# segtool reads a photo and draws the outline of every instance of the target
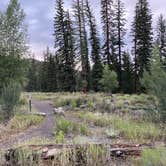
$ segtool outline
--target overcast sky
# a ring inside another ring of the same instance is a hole
[[[26,14],[26,21],[28,25],[30,40],[30,46],[31,52],[35,53],[36,58],[41,59],[42,59],[42,54],[44,49],[48,46],[52,48],[54,43],[52,33],[53,35],[53,22],[54,12],[55,0],[20,0],[22,7],[24,10]],[[155,22],[160,13],[163,13],[165,16],[166,8],[166,0],[149,0],[150,5],[153,15],[154,20],[153,27],[155,24]],[[129,28],[132,22],[134,14],[134,10],[137,0],[121,0],[125,3],[126,11],[127,25],[125,25]],[[91,3],[94,11],[96,14],[96,18],[98,22],[99,24],[100,22],[100,16],[99,18],[100,10],[100,0],[90,0]],[[8,4],[9,0],[0,0],[0,10],[4,10]],[[64,0],[65,4],[65,8],[71,8],[72,0]],[[128,32],[126,36],[126,40],[130,40],[130,33]]]

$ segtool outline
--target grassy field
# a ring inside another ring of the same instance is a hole
[[[71,144],[75,145],[80,144],[87,144],[89,145],[100,144],[104,145],[109,144],[150,144],[156,148],[152,149],[147,148],[143,150],[140,157],[136,159],[127,159],[122,163],[127,165],[132,163],[132,165],[151,166],[151,165],[158,166],[165,166],[166,161],[165,160],[166,148],[164,148],[166,139],[166,131],[165,124],[160,123],[157,113],[156,114],[158,102],[154,97],[143,94],[139,95],[126,95],[122,94],[108,95],[101,93],[90,94],[72,93],[32,93],[32,98],[36,100],[47,100],[52,102],[53,106],[57,108],[61,107],[64,111],[64,116],[54,115],[54,127],[52,130],[53,138],[49,139],[37,137],[20,144],[18,146],[38,145],[57,144]],[[7,127],[13,132],[12,130],[20,132],[26,129],[30,126],[35,125],[41,122],[43,118],[31,115],[25,118],[24,115],[16,115],[10,122]],[[96,150],[94,146],[94,149],[85,149],[80,153],[88,153],[89,155],[86,162],[93,166],[93,162],[103,163],[100,161],[107,161],[109,166],[107,155],[108,151],[104,148]],[[68,157],[62,155],[60,164],[67,166]],[[98,161],[97,158],[100,153],[101,155]],[[24,99],[27,93],[23,93]],[[64,156],[65,163],[62,162]]]

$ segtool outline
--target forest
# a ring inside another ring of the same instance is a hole
[[[65,5],[65,0],[54,0],[54,9],[52,26],[53,28],[52,36],[54,37],[53,50],[46,46],[41,56],[41,60],[36,59],[35,54],[31,53],[28,26],[26,22],[26,15],[19,0],[10,0],[6,9],[0,12],[0,150],[0,155],[3,161],[0,165],[3,165],[4,155],[8,165],[28,165],[28,161],[33,165],[35,161],[39,165],[55,165],[70,166],[77,165],[84,166],[88,165],[92,166],[113,165],[128,165],[165,166],[166,146],[166,25],[166,20],[165,13],[159,13],[157,20],[154,19],[149,0],[138,0],[133,7],[134,14],[132,20],[127,20],[126,13],[126,4],[121,0],[99,0],[100,16],[96,16],[91,0],[72,0],[72,7],[67,9]],[[126,39],[130,33],[131,42]],[[6,153],[5,148],[10,149],[9,154]],[[24,151],[32,149],[32,154]],[[20,148],[13,148],[12,144]],[[126,26],[130,22],[130,27]]]

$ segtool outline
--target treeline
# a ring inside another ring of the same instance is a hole
[[[74,0],[73,3],[72,10],[65,10],[63,0],[56,0],[54,22],[54,41],[55,53],[51,53],[48,47],[44,55],[44,62],[39,62],[32,58],[31,60],[31,66],[27,75],[29,82],[27,86],[27,91],[42,91],[46,92],[67,91],[100,91],[108,88],[103,86],[109,86],[107,82],[112,84],[110,91],[128,93],[138,93],[144,91],[144,86],[141,85],[141,81],[144,71],[151,72],[152,49],[157,45],[160,51],[160,60],[163,65],[166,65],[166,21],[163,15],[161,14],[158,20],[155,30],[155,34],[153,34],[151,9],[147,0],[138,0],[135,7],[135,12],[132,24],[131,32],[132,40],[132,48],[130,52],[125,47],[130,43],[125,43],[126,25],[127,21],[125,17],[125,8],[124,3],[120,0],[101,0],[101,19],[102,29],[99,29],[96,20],[94,12],[89,0]],[[105,76],[105,73],[109,73],[108,77]],[[102,36],[101,38],[100,31],[102,31]]]

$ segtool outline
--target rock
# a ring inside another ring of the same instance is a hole
[[[65,112],[63,108],[61,107],[57,108],[54,108],[53,113],[54,111],[54,114],[61,116],[65,116]]]
[[[87,108],[87,105],[80,105],[80,108],[83,109]]]

